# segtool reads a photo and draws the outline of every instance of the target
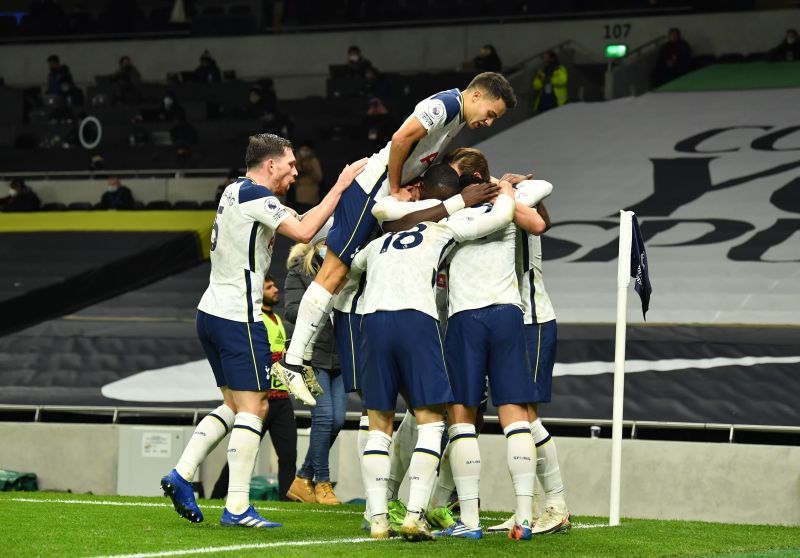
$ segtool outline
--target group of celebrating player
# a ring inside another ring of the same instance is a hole
[[[482,152],[463,147],[445,155],[445,148],[463,127],[489,127],[517,102],[506,78],[490,71],[475,77],[465,90],[446,90],[421,101],[381,152],[347,166],[322,202],[300,218],[275,197],[285,194],[297,173],[289,141],[270,134],[251,136],[246,155],[247,175],[225,188],[212,231],[210,284],[198,307],[197,330],[225,402],[200,422],[177,466],[160,481],[178,513],[193,522],[203,521],[190,484],[198,465],[228,433],[229,489],[221,524],[251,527],[280,526],[261,517],[249,502],[249,483],[260,441],[270,374],[274,373],[303,403],[314,405],[319,388],[309,363],[316,335],[334,310],[336,338],[346,389],[360,393],[365,412],[359,428],[359,449],[367,506],[365,515],[372,538],[385,538],[397,533],[412,541],[444,536],[482,538],[479,516],[480,454],[476,427],[488,387],[507,441],[507,461],[516,499],[515,515],[487,531],[506,531],[517,540],[570,528],[554,443],[536,415],[536,403],[549,401],[556,335],[555,315],[542,283],[540,235],[550,226],[542,201],[553,189],[548,182],[510,174],[494,180]],[[301,301],[291,343],[282,361],[270,366],[268,338],[259,317],[261,284],[269,266],[275,232],[307,243],[333,213],[323,265]],[[409,409],[391,445],[397,395],[402,394]],[[538,476],[545,494],[544,514],[534,518],[534,480]],[[397,490],[407,470],[410,495],[406,506],[397,500]],[[460,505],[460,519],[456,522],[446,505],[455,487]],[[385,233],[374,239],[378,222]],[[446,419],[448,440],[442,452]]]

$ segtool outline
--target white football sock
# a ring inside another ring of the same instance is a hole
[[[371,517],[388,513],[388,501],[386,495],[386,487],[390,466],[390,457],[389,453],[393,438],[378,430],[370,430],[369,435],[362,459],[362,479],[366,488],[369,512]]]
[[[317,340],[320,334],[325,328],[324,320],[321,325],[315,329],[305,348],[303,356],[304,361],[311,361],[313,357],[313,351]],[[324,310],[324,319],[330,321],[330,315],[332,311],[336,300],[336,296],[332,296]]]
[[[399,488],[408,470],[414,449],[417,443],[418,435],[416,418],[407,410],[402,420],[394,435],[393,448],[391,459],[391,468],[389,477],[387,497],[391,500],[398,498]]]
[[[364,489],[366,504],[366,508],[365,512],[368,518],[371,517],[369,504],[369,500],[366,493],[366,486],[364,482],[363,456],[369,436],[369,420],[367,416],[361,416],[359,422],[359,429],[357,435],[357,441],[358,459],[360,467],[362,482],[362,488]]]
[[[189,442],[183,452],[175,468],[179,475],[186,480],[191,482],[199,465],[227,434],[233,425],[235,414],[227,405],[223,404],[201,420],[198,424]]]
[[[453,476],[453,472],[451,464],[451,452],[452,444],[448,444],[440,462],[438,479],[432,494],[428,509],[431,510],[446,506],[449,502],[450,497],[456,486]]]
[[[287,364],[301,365],[306,347],[317,329],[324,327],[324,323],[328,318],[332,307],[333,295],[318,283],[312,282],[305,292],[301,300],[291,341],[285,356]]]
[[[228,447],[227,459],[229,467],[229,480],[228,493],[225,506],[228,511],[233,514],[242,514],[249,506],[249,495],[251,478],[260,444],[263,422],[258,416],[250,413],[241,412],[236,414]]]
[[[536,447],[537,462],[536,473],[545,493],[545,507],[553,507],[562,512],[566,511],[565,490],[560,472],[555,441],[538,418],[530,424],[534,442]]]
[[[409,488],[409,498],[407,508],[409,512],[423,512],[430,499],[431,494],[436,478],[436,472],[439,464],[442,438],[445,423],[440,421],[417,426],[418,434],[418,439],[412,455],[408,470]]]
[[[479,526],[479,491],[481,468],[481,461],[475,426],[468,423],[458,423],[450,426],[448,430],[450,438],[450,464],[454,481],[458,492],[461,520],[467,527],[474,528]]]
[[[529,527],[532,523],[532,514],[534,486],[534,481],[536,474],[536,450],[530,430],[530,424],[526,421],[517,421],[504,428],[504,433],[507,439],[507,458],[508,468],[511,475],[516,497],[516,522],[521,526],[526,520]]]

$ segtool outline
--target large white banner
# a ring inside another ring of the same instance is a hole
[[[647,247],[653,291],[648,322],[695,323],[800,324],[800,89],[733,92],[656,93],[604,103],[570,104],[518,125],[476,146],[487,154],[494,175],[507,171],[530,172],[555,184],[554,194],[545,202],[555,226],[546,235],[544,254],[545,281],[561,322],[614,322],[618,210],[629,209],[637,212]],[[629,321],[642,321],[638,298],[633,293],[629,298]]]

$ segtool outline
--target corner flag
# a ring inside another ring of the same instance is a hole
[[[646,251],[637,218],[635,214],[630,213],[631,223],[631,248],[630,277],[635,279],[634,289],[640,296],[644,320],[649,307],[650,295],[652,291],[649,275]]]
[[[615,361],[612,418],[612,434],[609,524],[613,526],[620,524],[622,438],[624,395],[625,345],[626,340],[627,308],[627,293],[631,278],[635,278],[635,289],[641,298],[642,310],[646,318],[652,288],[650,283],[646,251],[637,219],[634,213],[629,211],[620,211],[619,253],[617,275],[617,307],[615,345]]]

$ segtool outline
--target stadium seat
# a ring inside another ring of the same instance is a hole
[[[151,210],[168,210],[172,208],[172,204],[168,201],[164,200],[155,200],[147,203],[144,209]]]
[[[68,204],[67,209],[71,211],[89,211],[94,209],[93,203],[88,202],[82,202],[72,202]]]
[[[717,62],[723,64],[736,63],[740,63],[744,61],[744,56],[740,53],[727,53],[722,55],[718,58]]]
[[[67,211],[67,205],[63,203],[59,202],[49,202],[51,203],[46,203],[41,206],[40,211]]]
[[[200,209],[200,205],[196,201],[188,200],[181,200],[174,202],[172,208],[178,210],[195,210]]]

